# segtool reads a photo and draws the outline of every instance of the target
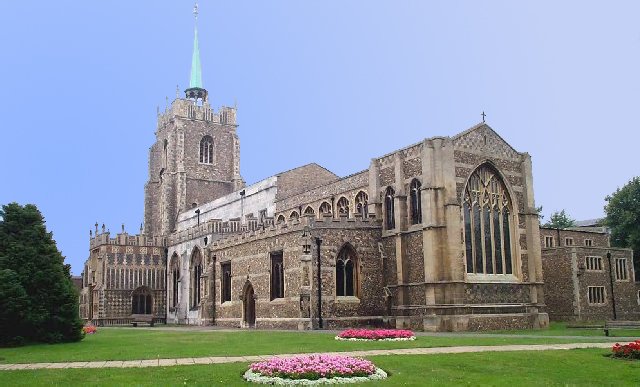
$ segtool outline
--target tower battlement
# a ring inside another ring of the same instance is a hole
[[[99,231],[96,223],[95,233],[91,232],[90,235],[90,245],[89,243],[90,250],[101,245],[113,245],[128,246],[147,247],[151,246],[155,247],[162,246],[162,247],[167,246],[167,238],[163,236],[150,236],[142,234],[137,234],[133,235],[128,233],[124,230],[120,233],[115,234],[115,238],[112,238],[109,230],[105,231],[104,225],[101,233]]]
[[[222,125],[226,125],[237,126],[237,109],[234,107],[221,106],[217,111],[206,102],[201,105],[196,104],[193,100],[177,98],[163,112],[158,112],[157,128],[161,129],[177,118],[199,120]]]

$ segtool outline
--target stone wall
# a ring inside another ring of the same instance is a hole
[[[626,249],[620,249],[604,247],[593,247],[576,246],[572,247],[543,248],[543,265],[546,277],[545,284],[545,292],[548,301],[550,318],[557,320],[600,321],[613,319],[614,297],[616,314],[617,319],[626,320],[635,320],[640,319],[640,302],[638,298],[638,291],[640,287],[633,280],[632,250]],[[604,302],[592,303],[589,299],[589,287],[599,287],[604,289]],[[626,271],[625,275],[615,269],[616,259],[626,259]],[[594,267],[588,263],[589,257],[597,257],[600,263]],[[606,254],[611,253],[611,263],[613,272]],[[588,233],[582,233],[583,237],[588,237]],[[597,235],[593,235],[594,241]]]

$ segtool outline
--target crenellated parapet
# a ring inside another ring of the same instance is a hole
[[[159,129],[167,125],[177,117],[198,120],[225,125],[230,125],[237,126],[237,111],[235,107],[222,106],[216,111],[206,102],[201,105],[196,104],[193,100],[177,98],[163,112],[158,114],[157,124]]]
[[[151,236],[140,234],[131,235],[123,230],[122,232],[117,234],[112,239],[110,231],[106,231],[103,224],[102,232],[99,233],[97,223],[96,225],[95,233],[91,232],[90,235],[90,249],[104,245],[118,245],[123,246],[146,247],[152,246],[155,247],[163,247],[167,246],[167,238],[163,236]]]
[[[344,216],[334,218],[328,215],[318,219],[313,216],[304,216],[297,219],[289,219],[278,223],[274,223],[267,227],[259,227],[255,229],[233,234],[223,235],[218,239],[213,241],[213,248],[225,248],[257,240],[269,238],[293,232],[300,232],[301,234],[306,230],[331,229],[349,230],[358,229],[377,229],[381,228],[381,221],[372,216],[368,218],[363,218],[359,215],[351,218]]]

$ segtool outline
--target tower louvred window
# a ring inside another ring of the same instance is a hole
[[[473,274],[496,275],[513,274],[511,237],[512,223],[512,203],[504,183],[493,167],[486,164],[477,168],[470,177],[464,192],[463,207],[466,266],[467,273]]]
[[[211,136],[204,136],[200,142],[200,163],[209,164],[213,164],[213,140]]]

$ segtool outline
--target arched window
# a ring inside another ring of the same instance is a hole
[[[410,194],[411,216],[411,224],[418,224],[422,223],[421,193],[421,182],[417,179],[413,179],[410,185]]]
[[[492,275],[507,274],[513,274],[512,261],[512,248],[511,244],[512,236],[512,204],[506,186],[494,168],[486,163],[474,171],[468,180],[463,199],[464,232],[467,273]]]
[[[356,196],[355,200],[357,213],[361,214],[362,218],[368,218],[368,196],[364,191],[360,191]]]
[[[202,256],[200,251],[197,247],[193,252],[192,255],[190,268],[191,272],[191,289],[190,293],[191,299],[191,307],[193,308],[197,307],[200,303],[201,299],[201,289],[202,263]]]
[[[289,217],[290,220],[297,220],[299,219],[299,215],[297,211],[292,211]]]
[[[346,215],[348,218],[350,213],[349,208],[349,202],[347,198],[346,197],[342,197],[338,200],[337,205],[337,210],[339,215]]]
[[[357,266],[355,250],[349,245],[345,245],[340,251],[336,259],[336,296],[357,296]]]
[[[136,289],[132,292],[132,314],[153,314],[153,300],[151,292],[147,286],[143,286]]]
[[[310,216],[315,215],[315,211],[314,210],[311,206],[307,206],[307,207],[304,212],[305,217],[306,216]]]
[[[200,142],[200,163],[213,164],[213,141],[212,137],[207,135],[202,138]]]
[[[284,215],[280,214],[277,218],[277,224],[280,224],[285,222],[286,220]]]
[[[175,308],[179,302],[179,295],[178,291],[179,287],[180,276],[179,259],[175,252],[171,259],[171,263],[170,267],[171,273],[171,293],[170,305]]]
[[[385,203],[385,219],[386,229],[390,230],[395,228],[395,214],[394,203],[395,191],[391,186],[386,189],[384,201]]]
[[[327,202],[326,201],[322,203],[319,208],[319,212],[320,216],[328,215],[332,214],[331,206],[332,205]]]

